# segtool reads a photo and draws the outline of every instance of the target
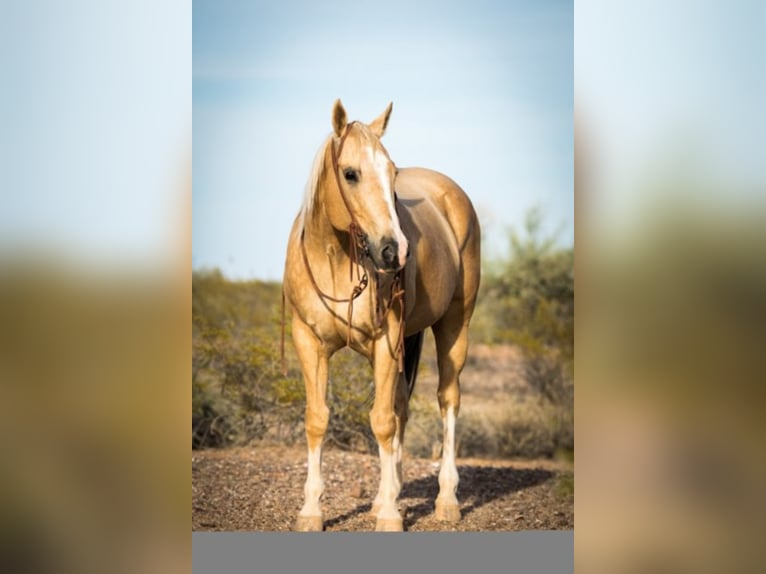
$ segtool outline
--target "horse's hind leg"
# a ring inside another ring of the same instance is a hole
[[[402,459],[405,430],[408,419],[409,409],[408,410],[409,394],[407,387],[407,383],[403,375],[399,375],[395,400],[396,432],[397,441],[395,447],[395,471],[396,469],[397,490],[400,490],[403,484]]]
[[[435,515],[438,520],[453,522],[459,521],[461,517],[456,493],[459,480],[455,459],[455,422],[460,408],[460,392],[459,377],[465,363],[467,354],[468,322],[463,309],[455,305],[433,328],[436,344],[439,375],[438,398],[443,424],[443,437],[442,460],[439,475],[439,493],[435,502]]]
[[[293,323],[293,337],[303,372],[306,390],[306,404],[305,427],[308,449],[308,469],[304,492],[304,504],[295,522],[295,531],[323,531],[323,520],[319,500],[325,489],[321,474],[321,463],[322,443],[329,419],[329,410],[326,404],[329,358],[323,350],[322,346],[308,327],[295,316]]]

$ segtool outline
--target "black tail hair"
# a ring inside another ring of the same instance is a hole
[[[422,331],[404,338],[404,374],[407,385],[409,399],[411,397],[416,381],[424,337],[424,331]]]
[[[415,385],[424,337],[424,331],[404,338],[404,376],[407,384],[408,396],[410,399]],[[374,402],[375,392],[374,382],[372,383],[367,397],[364,403],[368,406],[372,406]]]

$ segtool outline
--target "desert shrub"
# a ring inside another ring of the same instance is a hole
[[[269,333],[258,329],[245,331],[235,338],[226,330],[201,330],[201,335],[193,344],[193,447],[243,444],[251,441],[268,439],[291,444],[300,436],[305,393],[302,381],[296,376],[283,377],[280,371],[279,358],[272,342],[268,342]],[[208,432],[207,428],[213,431],[225,430],[225,435],[219,436],[221,432]]]
[[[373,399],[372,371],[368,361],[360,355],[347,349],[337,352],[331,361],[327,400],[330,411],[330,422],[325,436],[328,442],[340,448],[370,453],[377,453],[377,444],[371,429],[369,415]]]
[[[556,247],[555,236],[541,237],[542,215],[537,209],[528,213],[523,233],[509,231],[510,254],[508,258],[484,263],[483,282],[471,333],[473,340],[489,343],[513,343],[521,350],[523,357],[522,371],[527,384],[544,401],[555,428],[556,448],[572,449],[574,444],[573,433],[574,384],[573,377],[574,351],[574,249]],[[532,443],[541,444],[541,439]]]
[[[496,423],[498,454],[503,457],[549,457],[553,455],[556,445],[556,435],[552,419],[548,416],[544,408],[523,404],[521,407],[505,413]]]
[[[193,301],[192,448],[246,444],[252,441],[265,441],[291,444],[304,440],[305,389],[302,376],[290,339],[290,320],[286,322],[286,343],[287,376],[283,375],[279,347],[281,316],[281,284],[256,281],[240,282],[228,281],[218,271],[196,272],[193,276]],[[370,428],[369,413],[371,406],[372,372],[367,360],[355,353],[344,351],[336,354],[331,362],[327,398],[331,414],[326,440],[339,448],[377,453],[377,447]]]
[[[458,456],[481,458],[523,458],[552,457],[560,444],[566,441],[570,426],[558,424],[558,409],[542,401],[531,400],[488,407],[482,404],[472,408],[462,408],[456,423],[456,447]],[[438,408],[416,401],[405,437],[405,449],[408,455],[434,459],[441,456],[442,424]]]
[[[465,410],[457,420],[456,431],[458,456],[484,458],[549,457],[554,454],[557,444],[561,439],[555,416],[555,409],[538,401],[523,401],[489,409],[485,407],[480,410]]]
[[[439,411],[435,400],[426,401],[418,395],[413,395],[409,407],[409,418],[405,433],[404,448],[409,455],[424,458],[439,458],[442,439],[442,423]]]
[[[194,273],[192,290],[193,346],[192,352],[193,448],[245,444],[253,440],[272,440],[289,444],[301,437],[305,392],[299,374],[293,370],[286,377],[282,375],[279,351],[279,334],[281,286],[276,283],[227,281],[218,271]]]
[[[463,409],[456,422],[456,448],[458,456],[467,457],[479,457],[496,458],[499,453],[497,426],[497,421],[495,417],[489,417],[486,412],[473,412]]]
[[[481,458],[549,458],[560,453],[570,457],[573,452],[574,441],[573,428],[573,413],[551,404],[539,401],[509,402],[503,406],[491,407],[484,405],[476,409],[462,409],[456,423],[456,448],[458,456]],[[413,456],[437,459],[441,454],[442,424],[438,409],[434,408],[411,419],[408,425],[404,449]]]

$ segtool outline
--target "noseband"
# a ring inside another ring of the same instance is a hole
[[[322,291],[318,285],[311,269],[306,251],[304,239],[305,229],[301,231],[300,241],[302,257],[310,280],[314,289],[321,298],[337,303],[348,303],[347,322],[348,326],[346,346],[350,346],[351,342],[353,307],[354,300],[360,296],[370,284],[368,274],[360,258],[369,256],[369,248],[366,237],[353,212],[341,182],[338,160],[351,127],[357,122],[353,121],[347,125],[339,140],[337,147],[331,141],[331,159],[336,184],[351,221],[348,228],[349,240],[349,280],[353,281],[355,268],[357,282],[349,296],[345,298],[336,298]],[[373,272],[373,280],[375,287],[376,327],[381,328],[387,314],[392,308],[395,300],[400,302],[400,325],[396,349],[400,373],[404,372],[404,336],[405,326],[404,317],[405,309],[404,268],[397,271],[392,282],[387,305],[382,304],[383,295],[377,272]],[[283,375],[287,375],[284,349],[285,327],[285,295],[283,286],[282,297],[281,356]],[[395,205],[398,213],[398,201],[395,194]]]

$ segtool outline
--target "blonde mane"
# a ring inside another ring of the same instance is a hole
[[[331,133],[325,139],[323,143],[318,150],[313,161],[309,177],[304,190],[304,197],[300,212],[301,222],[302,229],[307,216],[313,212],[320,180],[322,176],[324,167],[324,158],[328,145],[330,145],[333,138]]]

